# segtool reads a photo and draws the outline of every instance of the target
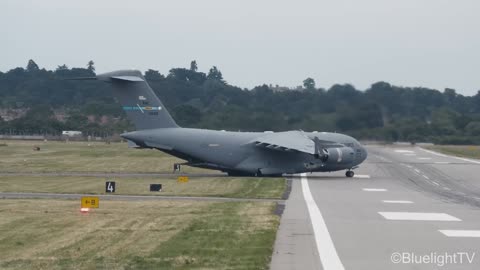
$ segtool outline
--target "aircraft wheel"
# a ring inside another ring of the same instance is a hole
[[[354,171],[349,171],[351,170],[347,171],[346,172],[346,177],[350,177],[350,178],[354,176]]]

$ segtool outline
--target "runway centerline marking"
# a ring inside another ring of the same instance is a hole
[[[381,188],[364,188],[361,190],[369,192],[383,192],[387,191],[387,189]]]
[[[427,157],[418,157],[419,160],[431,160],[431,158]]]
[[[325,222],[319,209],[311,193],[306,175],[306,172],[301,174],[301,184],[304,197],[308,210],[312,224],[314,232],[315,240],[320,259],[322,265],[324,270],[344,270],[344,267],[338,255],[332,240]]]
[[[413,202],[412,201],[404,200],[384,200],[381,202],[385,203],[396,204],[413,204]]]
[[[433,162],[436,164],[450,164],[450,162]]]
[[[439,230],[441,233],[448,237],[480,237],[480,230]]]
[[[377,212],[387,220],[393,220],[416,221],[461,221],[461,220],[453,216],[449,215],[445,213],[431,213],[411,212]]]
[[[414,169],[415,172],[420,173],[420,170],[416,169]]]
[[[422,175],[425,179],[429,180],[430,178],[428,176],[424,175]]]
[[[437,186],[439,186],[439,183],[435,182],[436,181],[431,181],[432,183],[433,184]]]

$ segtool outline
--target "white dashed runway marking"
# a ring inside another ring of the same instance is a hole
[[[436,164],[450,164],[450,162],[433,162]]]
[[[387,191],[387,189],[381,188],[364,188],[361,190],[369,192],[383,192]]]
[[[377,212],[381,215],[386,219],[389,220],[393,220],[416,221],[461,221],[461,220],[453,216],[443,213],[432,213],[410,212]]]
[[[354,175],[354,178],[370,178],[370,175]]]
[[[419,160],[431,160],[431,158],[427,157],[418,157]]]
[[[480,230],[439,230],[441,233],[448,237],[480,237]]]
[[[414,151],[410,150],[396,149],[398,150],[394,150],[395,152],[400,153],[414,153]]]
[[[385,203],[396,204],[410,204],[414,203],[412,201],[404,200],[384,200],[381,202]]]

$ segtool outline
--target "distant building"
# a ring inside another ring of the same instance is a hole
[[[81,136],[82,134],[82,132],[80,131],[62,131],[62,136],[74,137],[75,136]]]

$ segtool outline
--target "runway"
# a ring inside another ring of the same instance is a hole
[[[369,157],[355,172],[362,178],[348,179],[344,177],[344,172],[321,174],[309,174],[294,178],[290,197],[287,201],[278,232],[271,264],[271,269],[476,269],[480,269],[480,180],[477,176],[480,172],[480,161],[447,156],[416,147],[398,147],[368,146]]]

